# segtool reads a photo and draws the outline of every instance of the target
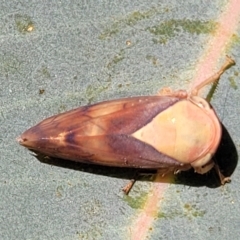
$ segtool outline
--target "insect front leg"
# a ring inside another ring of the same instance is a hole
[[[215,74],[208,78],[197,86],[192,90],[190,96],[197,96],[200,89],[207,85],[211,83],[217,82],[220,78],[223,73],[229,68],[234,65],[235,65],[235,61],[231,58],[232,57],[226,56],[226,58],[225,62],[219,70],[219,71],[215,73]]]
[[[222,185],[223,185],[226,183],[232,182],[231,181],[230,177],[225,177],[221,172],[219,167],[215,162],[214,168],[216,171],[218,175]]]

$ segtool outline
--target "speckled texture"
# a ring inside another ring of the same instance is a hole
[[[98,3],[94,1],[11,1],[3,0],[0,4],[0,135],[1,162],[0,169],[0,239],[130,239],[131,235],[130,229],[132,221],[141,210],[144,199],[152,184],[150,181],[138,181],[129,196],[124,196],[120,189],[134,173],[126,170],[103,168],[64,163],[44,164],[44,160],[39,161],[17,143],[14,139],[27,129],[46,117],[83,105],[109,99],[128,96],[154,94],[163,86],[170,86],[176,89],[188,87],[195,72],[194,68],[216,23],[216,19],[227,1],[204,1],[192,3],[185,1],[102,1]],[[191,183],[191,178],[183,184],[170,184],[164,198],[159,200],[159,212],[147,239],[239,239],[240,212],[239,196],[239,169],[238,165],[232,177],[232,183],[222,187],[212,188]],[[238,153],[240,149],[240,90],[238,81],[240,58],[238,31],[230,48],[228,54],[232,55],[238,64],[224,74],[212,102],[235,145]]]

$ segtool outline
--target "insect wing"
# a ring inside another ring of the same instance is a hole
[[[35,151],[40,152],[49,156],[67,159],[76,161],[92,163],[111,166],[140,167],[141,168],[161,168],[180,165],[179,162],[159,152],[151,146],[131,136],[132,133],[149,123],[158,114],[179,101],[179,99],[174,97],[158,96],[151,96],[149,97],[136,97],[98,103],[90,106],[81,107],[46,119],[22,134],[20,143],[25,146]]]

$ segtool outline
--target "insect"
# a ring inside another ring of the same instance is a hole
[[[221,67],[219,71],[211,77],[207,79],[189,93],[183,90],[176,91],[174,92],[166,88],[159,95],[153,96],[140,96],[102,102],[88,106],[81,107],[47,118],[23,133],[17,140],[23,146],[35,152],[43,154],[50,157],[60,158],[80,162],[119,167],[125,167],[151,169],[159,169],[163,174],[171,171],[176,173],[180,171],[186,171],[193,167],[196,173],[205,174],[213,168],[215,168],[223,185],[231,179],[222,175],[218,166],[214,162],[212,158],[218,147],[222,135],[221,125],[215,112],[209,103],[204,99],[197,96],[200,89],[210,83],[217,81],[226,69],[235,64],[234,60],[227,56],[225,64]]]

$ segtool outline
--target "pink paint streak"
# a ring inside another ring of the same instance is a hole
[[[142,240],[146,238],[148,230],[150,229],[155,217],[157,217],[158,211],[158,207],[159,202],[163,197],[165,191],[169,186],[168,182],[172,182],[173,177],[169,174],[164,177],[161,176],[161,174],[158,174],[155,179],[152,191],[149,195],[144,207],[142,211],[137,218],[135,223],[132,227],[131,232],[131,239],[136,240]]]
[[[219,25],[217,30],[215,34],[211,39],[207,45],[199,63],[197,69],[197,73],[192,85],[192,88],[200,83],[208,77],[212,75],[217,65],[219,59],[224,55],[226,55],[226,47],[231,42],[231,38],[238,26],[238,22],[240,18],[240,7],[239,0],[230,0],[223,12],[219,17],[218,21]],[[131,228],[131,239],[136,240],[141,240],[145,239],[159,210],[158,208],[159,202],[163,196],[166,189],[168,188],[169,184],[165,183],[156,183],[162,181],[162,177],[158,175],[155,180],[155,182],[152,192],[149,195],[144,207],[142,211],[136,219]],[[168,183],[171,179],[169,176]]]
[[[210,40],[206,47],[202,57],[197,67],[197,70],[195,78],[193,81],[192,88],[193,88],[210,76],[215,72],[216,72],[216,68],[218,61],[221,57],[225,57],[227,51],[226,50],[227,46],[230,42],[233,35],[238,26],[238,22],[240,17],[240,4],[239,0],[231,0],[223,13],[220,17],[218,21],[218,28],[214,36]]]

